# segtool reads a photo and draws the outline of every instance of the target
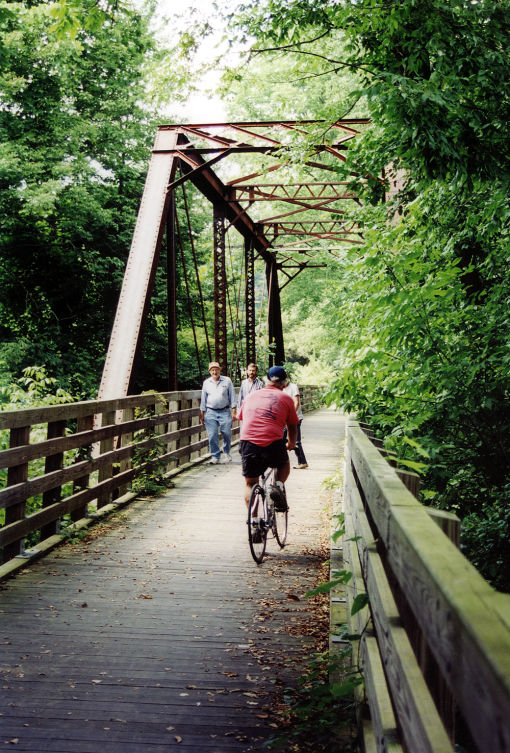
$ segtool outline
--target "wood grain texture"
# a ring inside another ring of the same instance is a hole
[[[278,719],[273,714],[275,690],[295,682],[307,657],[315,650],[314,615],[303,595],[312,586],[324,528],[329,527],[321,484],[338,466],[342,425],[341,417],[331,411],[322,411],[306,417],[303,429],[310,469],[292,472],[287,484],[290,507],[288,547],[281,551],[272,540],[263,566],[257,567],[249,554],[240,460],[235,452],[233,464],[196,467],[174,478],[175,487],[162,497],[137,500],[81,542],[60,547],[3,585],[0,607],[1,642],[0,740],[8,748],[25,753],[164,753],[173,748],[190,753],[259,753]]]
[[[353,515],[355,536],[359,538],[357,545],[367,591],[370,596],[370,611],[374,622],[381,658],[406,750],[416,753],[453,753],[453,748],[432,699],[406,632],[404,628],[367,520],[356,488],[351,487],[348,504]]]
[[[361,430],[353,426],[349,435],[349,448],[368,507],[386,549],[388,562],[418,622],[443,676],[460,707],[481,752],[501,753],[510,750],[510,721],[508,713],[510,706],[510,597],[496,594],[445,535],[402,483]]]

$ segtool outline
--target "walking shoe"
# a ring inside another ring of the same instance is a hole
[[[218,464],[219,462],[219,458],[213,457],[212,457],[209,462],[211,464]]]
[[[224,453],[223,457],[223,461],[224,463],[228,463],[232,462],[232,458],[230,454],[226,453]]]
[[[276,484],[271,486],[269,492],[270,496],[274,503],[275,511],[280,512],[286,512],[288,508],[285,491],[282,481],[277,481]]]
[[[308,468],[308,463],[304,463],[293,466],[296,469],[304,469]]]

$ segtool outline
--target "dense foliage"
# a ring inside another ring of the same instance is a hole
[[[510,589],[509,465],[510,277],[508,178],[509,155],[504,126],[509,121],[509,2],[431,0],[331,2],[327,0],[269,0],[264,3],[245,3],[237,27],[256,39],[255,48],[288,61],[308,61],[309,68],[307,87],[329,80],[331,97],[324,106],[313,96],[313,111],[301,112],[301,116],[330,118],[333,105],[339,118],[351,107],[367,108],[373,123],[351,153],[348,168],[363,176],[354,184],[365,205],[358,215],[367,245],[350,250],[323,278],[320,330],[328,329],[324,340],[335,344],[335,356],[326,344],[323,355],[337,373],[329,398],[371,422],[409,466],[423,473],[423,501],[458,513],[463,521],[463,545],[468,556],[497,587]],[[298,311],[290,327],[313,331],[317,319],[295,295],[286,301]],[[390,165],[403,184],[391,203],[379,178]],[[356,74],[355,85],[345,90],[345,71]],[[330,81],[336,76],[342,97]],[[304,280],[295,282],[304,297]],[[291,102],[304,100],[302,92]],[[275,94],[274,75],[269,85]]]
[[[49,31],[54,20],[48,3],[18,2],[9,4],[9,14],[2,18],[1,34],[3,61],[0,77],[0,268],[1,360],[6,373],[18,375],[23,368],[36,364],[46,367],[49,373],[75,394],[89,394],[97,387],[99,370],[108,337],[147,164],[147,149],[153,137],[153,124],[143,105],[142,65],[154,46],[145,19],[137,14],[118,15],[114,23],[108,21],[91,32],[81,29],[74,38],[59,38]]]
[[[224,94],[232,119],[314,118],[325,119],[370,114],[372,125],[351,149],[341,180],[357,173],[352,186],[364,203],[357,215],[366,244],[332,257],[325,248],[317,260],[328,265],[305,271],[283,293],[287,354],[300,380],[329,382],[331,399],[370,421],[409,467],[421,470],[424,502],[457,512],[463,520],[463,545],[468,556],[497,587],[510,589],[509,373],[510,369],[508,152],[505,129],[510,117],[509,0],[342,0],[248,0],[231,19],[235,33],[254,47],[248,61],[225,78]],[[134,12],[124,2],[83,0],[50,3],[21,0],[0,5],[0,395],[29,401],[31,390],[22,382],[35,372],[75,397],[95,394],[131,238],[156,121],[150,101],[183,97],[183,68],[172,55],[162,59],[149,29],[150,9]],[[139,389],[166,388],[166,279],[164,246],[147,329]],[[209,357],[204,331],[199,329],[195,348],[192,323],[200,318],[198,282],[190,279],[191,310],[182,263],[179,259],[178,296],[180,377],[183,386],[197,386],[197,363]],[[197,269],[209,324],[212,319],[210,208],[199,196],[189,196],[194,230],[182,226],[182,244],[188,270]],[[397,174],[402,184],[390,202],[382,176]],[[311,146],[295,142],[288,158],[298,161]],[[182,35],[181,48],[190,51],[197,42],[193,35]],[[234,254],[231,279],[239,277]]]

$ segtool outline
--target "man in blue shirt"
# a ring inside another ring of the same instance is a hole
[[[220,460],[220,452],[218,436],[218,430],[220,431],[223,439],[224,462],[231,462],[232,459],[230,453],[232,430],[232,419],[235,412],[236,396],[233,385],[229,377],[221,375],[220,364],[212,361],[209,365],[210,377],[203,382],[200,407],[200,418],[206,429],[208,437],[211,456],[211,464],[217,464]]]

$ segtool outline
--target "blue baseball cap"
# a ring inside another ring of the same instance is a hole
[[[283,384],[288,381],[288,377],[286,372],[284,368],[280,366],[272,366],[267,373],[267,378],[271,383],[278,384]]]

